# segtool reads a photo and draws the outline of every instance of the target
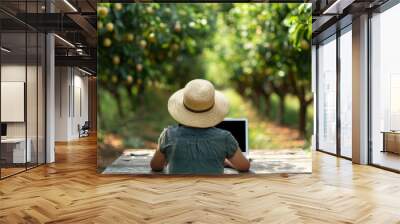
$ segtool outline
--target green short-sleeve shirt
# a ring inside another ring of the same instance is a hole
[[[236,151],[239,147],[237,142],[230,132],[215,127],[207,128],[196,128],[179,125],[177,126],[171,126],[165,129],[161,134],[159,138],[159,149],[166,157],[168,163],[167,172],[171,174],[222,174],[224,171],[224,160],[233,156]]]

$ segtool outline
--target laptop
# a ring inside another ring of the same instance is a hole
[[[248,142],[248,120],[245,118],[225,118],[222,122],[215,126],[218,128],[226,130],[230,132],[235,138],[239,144],[239,146],[244,156],[248,157],[249,153]]]

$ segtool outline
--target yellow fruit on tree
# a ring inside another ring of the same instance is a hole
[[[302,49],[306,50],[309,49],[309,45],[308,41],[307,41],[303,39],[300,44]]]
[[[116,65],[120,64],[120,57],[118,55],[114,55],[112,59],[113,64]]]
[[[154,12],[153,8],[149,6],[149,7],[146,8],[147,13],[152,14]]]
[[[131,33],[127,33],[125,36],[125,40],[128,42],[132,42],[134,39],[134,35]]]
[[[98,21],[97,26],[98,29],[102,29],[104,26],[104,24],[100,21]]]
[[[180,22],[176,22],[174,28],[175,32],[180,32],[181,30],[181,26]]]
[[[115,2],[114,7],[117,11],[121,11],[123,9],[123,5],[120,3],[116,3]]]
[[[118,82],[118,78],[117,75],[113,74],[115,75],[112,75],[111,80],[113,83],[117,83]]]
[[[154,33],[150,33],[148,37],[149,41],[153,43],[156,42],[156,38]]]
[[[98,13],[100,17],[104,17],[107,16],[108,12],[108,8],[103,6],[99,6],[101,7],[98,7]]]
[[[139,43],[141,48],[145,48],[147,44],[148,43],[144,40],[141,40],[140,43]]]
[[[136,66],[136,70],[137,72],[141,72],[143,69],[143,65],[141,64],[137,64]]]
[[[105,38],[103,41],[103,46],[106,47],[110,47],[112,43],[112,42],[110,38]]]
[[[130,84],[133,82],[133,77],[130,75],[128,75],[127,78],[127,83]]]
[[[109,21],[106,25],[106,27],[107,31],[112,32],[114,29],[114,24],[110,22]]]

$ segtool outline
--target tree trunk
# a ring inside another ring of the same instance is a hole
[[[278,110],[277,119],[280,125],[284,125],[284,121],[285,107],[285,94],[278,94],[279,100],[279,106]]]
[[[138,105],[142,104],[144,101],[144,96],[145,86],[144,81],[140,83],[138,83],[138,88],[137,95]]]
[[[124,117],[124,114],[122,104],[121,98],[119,94],[117,92],[113,91],[112,94],[116,100],[117,105],[118,113],[120,117]]]
[[[256,90],[252,91],[251,95],[251,99],[254,106],[255,105],[257,108],[257,112],[264,112],[260,110],[261,108],[259,106],[260,102],[260,98],[262,97],[260,97],[262,94],[259,90],[255,89]]]
[[[300,102],[299,119],[299,124],[298,128],[299,132],[299,138],[304,138],[306,135],[306,126],[307,114],[307,110],[308,104],[302,100]]]
[[[132,91],[133,85],[129,84],[128,83],[125,87],[125,89],[126,89],[129,100],[129,102],[131,106],[132,111],[135,111],[137,106],[137,103],[135,99],[135,96]]]
[[[237,89],[238,89],[239,94],[242,96],[244,96],[245,90],[245,86],[241,84],[239,84]]]
[[[265,112],[267,117],[270,117],[271,115],[271,95],[269,94],[264,94],[265,102],[265,108],[266,106]]]

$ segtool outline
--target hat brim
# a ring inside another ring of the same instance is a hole
[[[175,120],[181,124],[192,127],[196,127],[203,128],[212,127],[220,123],[225,117],[229,111],[229,103],[224,94],[219,91],[215,90],[215,102],[213,107],[209,110],[205,112],[196,113],[186,109],[183,103],[183,89],[176,91],[169,99],[168,104],[168,110],[170,114]]]

